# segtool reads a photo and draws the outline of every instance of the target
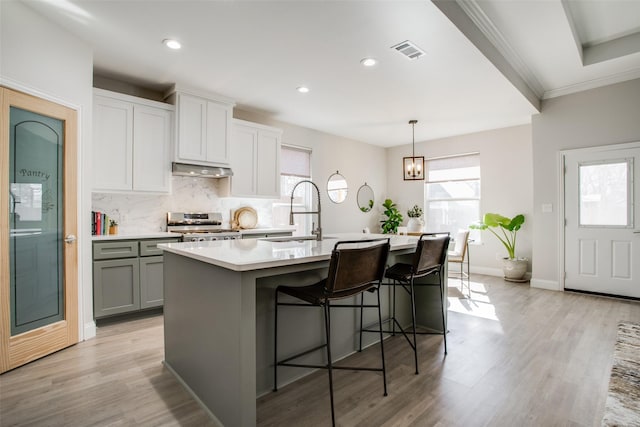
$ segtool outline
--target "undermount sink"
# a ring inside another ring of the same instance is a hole
[[[309,236],[288,236],[280,237],[262,238],[258,240],[261,240],[275,242],[300,242],[313,240],[317,240],[316,236],[311,235]],[[321,240],[337,239],[336,237],[325,236]]]

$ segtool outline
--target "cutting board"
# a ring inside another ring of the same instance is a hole
[[[235,210],[232,215],[231,228],[234,229],[251,229],[255,228],[258,222],[258,218],[256,210],[250,207],[242,207]]]

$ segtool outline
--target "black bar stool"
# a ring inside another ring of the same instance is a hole
[[[277,366],[284,366],[328,369],[332,420],[334,426],[335,419],[332,369],[379,371],[383,373],[384,396],[387,396],[386,374],[382,336],[382,320],[380,306],[379,288],[383,278],[390,247],[389,238],[354,241],[343,241],[336,243],[333,249],[327,278],[312,285],[298,287],[281,285],[276,288],[275,297],[274,371],[274,391],[277,391]],[[382,368],[333,366],[332,361],[330,336],[331,328],[330,313],[332,308],[377,308],[380,328],[380,341]],[[323,307],[326,339],[326,343],[316,347],[278,361],[277,356],[278,306]],[[377,304],[372,305],[352,304],[331,304],[332,301],[348,298],[366,291],[377,292]],[[326,347],[327,365],[316,365],[292,363],[292,360]],[[305,302],[295,303],[279,302],[278,297],[280,293],[289,295]]]
[[[393,286],[392,305],[392,316],[384,322],[392,322],[392,330],[384,330],[381,332],[396,334],[396,325],[413,350],[415,363],[416,374],[418,374],[417,341],[416,334],[436,334],[443,335],[444,343],[444,353],[447,354],[445,310],[444,296],[446,281],[444,274],[444,266],[450,239],[448,232],[441,233],[425,233],[420,236],[411,264],[403,263],[397,263],[387,269],[384,277],[392,281],[383,283],[383,285]],[[438,286],[440,291],[441,315],[443,328],[442,332],[416,331],[416,308],[414,287]],[[401,287],[410,295],[411,305],[412,330],[413,342],[408,336],[406,331],[398,321],[396,317],[396,287]],[[432,275],[438,276],[438,283],[415,283],[414,279],[426,277]],[[361,326],[360,339],[360,351],[362,347],[362,332],[377,332],[379,330],[365,329]],[[361,325],[363,316],[361,311]]]

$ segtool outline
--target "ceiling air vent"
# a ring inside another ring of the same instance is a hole
[[[426,53],[422,49],[417,46],[412,42],[407,40],[398,44],[391,47],[391,48],[396,50],[400,53],[406,56],[409,60],[414,60],[424,55]]]

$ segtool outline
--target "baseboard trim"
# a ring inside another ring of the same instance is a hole
[[[530,284],[531,287],[536,288],[557,291],[563,291],[563,289],[558,281],[553,281],[540,279],[536,279],[532,278]]]
[[[504,278],[504,271],[500,268],[482,267],[474,266],[476,267],[471,267],[470,272],[472,275],[477,274],[498,277]],[[527,272],[524,277],[524,279],[530,280],[531,276],[531,272]],[[459,272],[457,276],[449,276],[449,278],[454,279],[459,279]],[[450,268],[449,268],[449,272],[454,274],[458,273]]]
[[[498,277],[504,277],[503,270],[499,268],[483,267],[472,267],[471,270],[471,274],[479,274]]]
[[[83,336],[82,340],[85,340],[93,338],[96,336],[96,325],[95,321],[91,321],[84,324],[83,332]]]

